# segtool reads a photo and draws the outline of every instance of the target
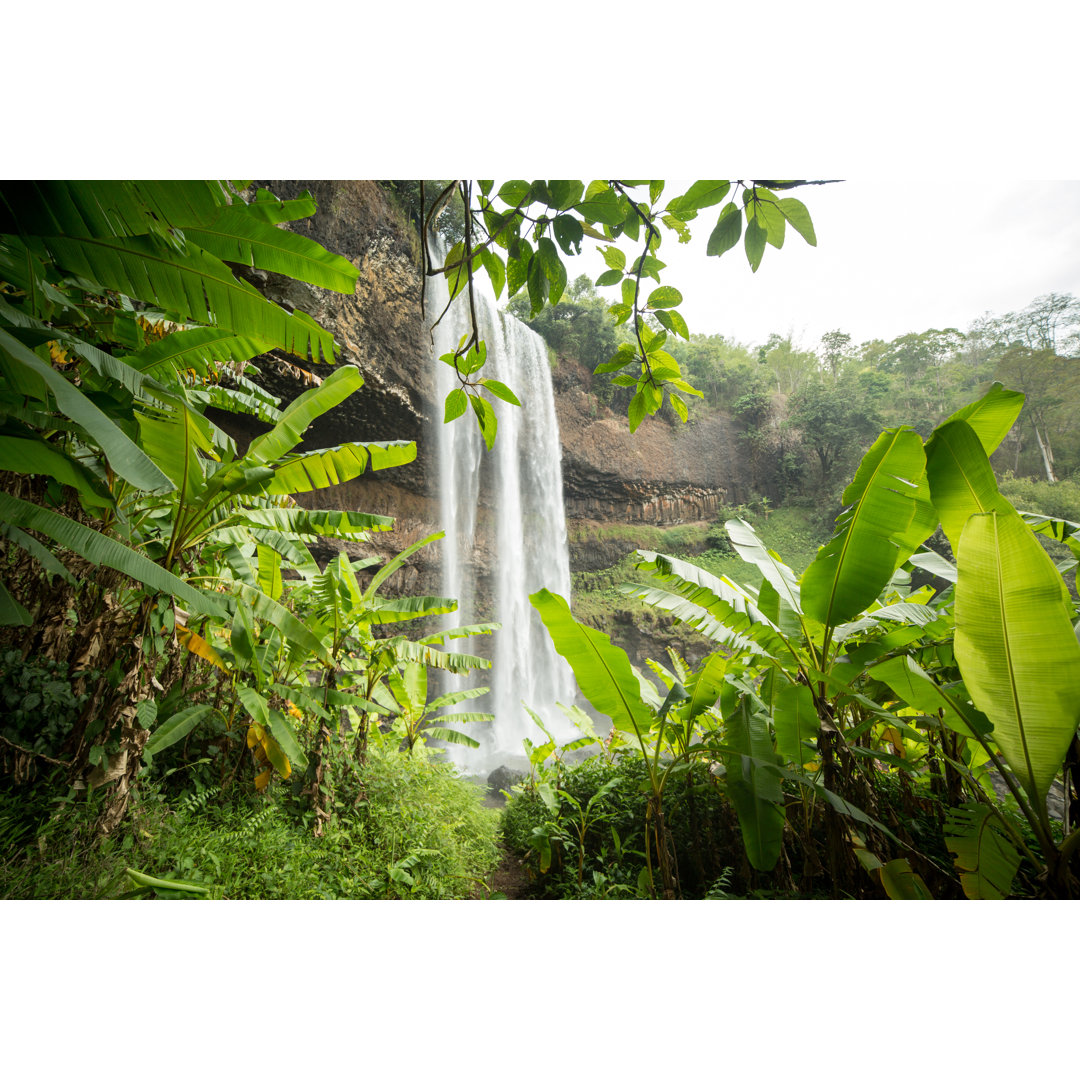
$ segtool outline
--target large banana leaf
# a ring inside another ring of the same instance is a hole
[[[305,431],[313,421],[343,401],[362,386],[364,381],[358,369],[349,363],[336,370],[320,384],[301,394],[283,411],[281,419],[274,428],[253,440],[249,446],[246,457],[251,463],[274,465],[300,442]]]
[[[926,464],[921,438],[912,430],[904,427],[883,432],[865,455],[853,481],[843,493],[843,502],[849,507],[839,516],[833,539],[819,551],[799,582],[804,612],[824,625],[832,627],[851,619],[868,607],[885,587],[897,566],[914,551],[901,548],[916,511],[915,499]]]
[[[960,420],[965,421],[973,430],[988,457],[994,452],[1017,419],[1023,407],[1025,395],[1017,391],[1004,389],[1001,383],[995,382],[991,388],[981,399],[964,407],[949,417],[945,423]]]
[[[725,522],[725,527],[736,553],[745,561],[758,567],[765,579],[777,590],[782,600],[800,615],[803,610],[800,599],[800,591],[794,574],[788,566],[764,547],[752,526],[740,519],[732,519]]]
[[[196,327],[175,332],[125,357],[125,363],[146,375],[156,378],[175,377],[180,373],[189,369],[202,378],[218,363],[246,361],[266,351],[266,342],[238,335],[229,329],[214,327]]]
[[[43,235],[63,235],[82,238],[137,236],[152,233],[162,235],[168,229],[212,221],[228,201],[228,195],[221,183],[212,181],[80,181],[5,182],[0,188],[0,232]]]
[[[926,445],[927,471],[933,502],[940,516],[942,527],[955,553],[965,524],[971,515],[997,510],[1007,515],[1016,513],[1000,492],[984,447],[974,430],[963,420],[953,420],[938,427]]]
[[[358,276],[358,270],[342,256],[331,253],[309,238],[262,221],[248,213],[247,207],[241,204],[221,208],[215,218],[204,226],[184,228],[185,238],[227,262],[242,264],[281,274],[343,293],[353,293]]]
[[[334,344],[332,335],[299,312],[290,313],[265,298],[252,286],[236,277],[220,259],[192,246],[181,253],[155,236],[134,236],[88,239],[66,236],[35,237],[30,246],[40,245],[63,269],[131,297],[152,304],[185,320],[231,329],[300,357],[333,361]]]
[[[14,435],[14,425],[0,425],[4,432],[0,436],[0,463],[3,469],[27,475],[44,475],[51,476],[77,490],[84,505],[110,506],[115,504],[111,494],[97,478],[75,458],[65,453],[61,449],[24,427],[18,435]]]
[[[968,899],[1005,899],[1010,895],[1012,883],[1021,861],[1019,853],[1001,833],[989,806],[976,803],[948,809],[944,829],[945,846],[954,854],[954,863],[961,876],[961,884]]]
[[[762,698],[772,715],[777,749],[783,758],[794,763],[799,768],[803,768],[817,758],[816,751],[805,744],[816,738],[820,727],[820,720],[810,687],[803,683],[793,683],[779,671],[774,669],[766,677],[761,687]]]
[[[199,613],[223,617],[225,613],[219,604],[211,595],[193,588],[184,581],[132,549],[69,518],[0,492],[0,518],[7,523],[44,534],[62,547],[74,552],[95,565],[106,565],[121,572],[157,592],[172,596]]]
[[[241,512],[245,524],[278,530],[287,534],[299,536],[321,535],[326,536],[346,535],[353,538],[368,531],[384,531],[393,528],[394,518],[354,511],[310,510],[299,508],[258,508],[244,507]]]
[[[638,680],[625,652],[612,644],[608,636],[575,620],[565,599],[544,589],[530,595],[530,601],[539,613],[557,651],[570,664],[579,688],[595,709],[610,718],[617,729],[643,738],[651,727],[653,715],[642,699]]]
[[[776,759],[764,714],[752,708],[749,696],[744,696],[733,714],[725,719],[725,745],[735,755],[727,757],[726,790],[736,810],[748,859],[755,869],[768,872],[775,866],[780,854],[785,819],[780,776],[774,770],[760,767],[758,761],[775,763]]]
[[[956,629],[954,646],[957,663],[973,702],[994,724],[993,736],[1012,770],[1041,811],[1051,783],[1060,767],[1080,720],[1080,650],[1062,594],[1062,579],[1036,538],[1011,507],[1008,513],[994,511],[970,517],[960,537],[955,605]]]
[[[101,449],[115,472],[133,485],[149,492],[169,491],[174,487],[171,481],[113,420],[61,374],[38,357],[7,331],[0,327],[0,350],[9,361],[46,385],[56,400],[59,410],[82,427]]]
[[[408,463],[416,458],[416,446],[415,442],[397,441],[377,443],[348,443],[336,447],[312,451],[287,458],[274,469],[274,477],[266,489],[266,495],[291,494],[315,490],[338,485],[363,474],[370,463],[373,470]]]

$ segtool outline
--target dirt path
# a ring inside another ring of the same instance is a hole
[[[502,856],[500,863],[488,883],[494,893],[501,893],[509,900],[529,899],[528,892],[530,881],[521,861],[500,844],[500,849]]]

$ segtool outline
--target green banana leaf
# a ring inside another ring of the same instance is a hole
[[[117,570],[154,591],[172,596],[193,610],[204,614],[224,617],[225,613],[218,601],[210,594],[194,589],[184,581],[132,549],[71,519],[0,492],[0,519],[12,525],[42,533],[61,546],[76,553],[95,565],[105,565]]]
[[[740,519],[732,519],[725,522],[725,528],[736,552],[743,560],[757,567],[765,578],[777,591],[783,601],[799,614],[803,613],[799,587],[794,574],[780,559],[764,547],[752,526]]]
[[[967,423],[975,433],[987,457],[993,453],[1018,418],[1024,403],[1025,395],[1018,391],[1004,389],[1000,382],[995,382],[987,393],[980,399],[958,410],[945,423],[959,420]]]
[[[285,458],[274,470],[274,477],[265,490],[269,496],[310,491],[338,485],[363,474],[370,463],[373,470],[408,463],[416,458],[416,446],[415,442],[400,441],[393,443],[370,444],[358,442],[343,444],[336,447],[316,450]]]
[[[821,724],[810,687],[803,683],[793,683],[779,671],[774,669],[768,673],[761,687],[762,699],[772,715],[777,749],[783,759],[793,762],[800,770],[817,758],[816,749],[804,744],[816,738]]]
[[[64,269],[128,296],[155,305],[186,320],[232,329],[303,358],[331,362],[335,355],[332,335],[298,312],[290,313],[268,300],[252,286],[236,277],[223,261],[191,244],[182,253],[155,236],[127,236],[87,239],[68,236],[35,236],[29,245],[44,250]]]
[[[1039,542],[1013,508],[971,516],[961,534],[957,561],[955,657],[972,700],[994,725],[993,737],[1010,767],[1034,801],[1037,812],[1044,813],[1045,798],[1080,722],[1080,649],[1062,593],[1062,579]]]
[[[1022,857],[1002,834],[989,806],[981,804],[968,804],[948,809],[943,829],[946,848],[954,854],[954,864],[959,872],[964,893],[968,899],[1006,899],[1009,895]]]
[[[608,636],[575,620],[565,599],[545,589],[530,595],[530,602],[539,613],[557,651],[570,664],[579,688],[595,709],[610,718],[617,729],[644,738],[652,725],[653,715],[643,700],[637,677],[625,652],[612,644]]]
[[[59,372],[40,358],[4,329],[0,328],[0,350],[10,362],[44,383],[55,398],[60,412],[81,426],[102,450],[114,471],[134,486],[149,492],[163,492],[173,489],[171,481],[158,467],[123,431],[120,427]]]
[[[773,869],[780,855],[785,818],[780,777],[775,771],[759,767],[758,761],[777,761],[764,713],[752,708],[748,695],[742,698],[731,716],[725,718],[725,747],[735,755],[728,758],[725,785],[736,811],[748,860],[755,869],[765,871]]]
[[[909,550],[900,545],[913,539],[907,535],[916,511],[915,496],[927,465],[921,440],[912,429],[902,427],[883,432],[865,455],[853,481],[843,493],[843,502],[849,506],[839,517],[833,539],[820,550],[799,581],[804,612],[829,628],[850,620],[867,608],[887,585],[895,570],[927,536],[921,536]]]
[[[225,261],[254,267],[281,274],[325,288],[350,294],[354,291],[359,272],[348,260],[327,250],[303,235],[283,229],[252,216],[243,203],[221,208],[213,219],[204,225],[184,229],[185,238]]]
[[[123,358],[127,364],[148,376],[173,379],[190,369],[203,378],[219,363],[246,361],[266,351],[265,341],[238,335],[230,329],[215,327],[196,327],[175,332]]]
[[[144,758],[148,764],[152,756],[186,737],[205,717],[218,711],[208,704],[200,704],[188,707],[172,715],[151,734],[143,749]]]
[[[255,438],[249,446],[245,460],[253,464],[275,465],[302,440],[304,433],[312,422],[343,401],[363,386],[364,381],[358,369],[349,363],[336,370],[319,385],[311,388],[298,397],[283,411],[281,420],[269,431]]]
[[[982,444],[975,432],[963,419],[940,425],[926,445],[927,471],[933,501],[941,520],[941,525],[955,553],[965,524],[971,515],[999,510],[1006,514],[1016,514],[1011,505],[999,492],[996,480]]]

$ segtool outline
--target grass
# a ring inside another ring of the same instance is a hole
[[[636,547],[672,555],[699,566],[715,576],[728,576],[740,584],[759,586],[761,573],[732,551],[721,524],[698,523],[694,525],[663,529],[652,526],[605,526],[594,534],[603,539],[615,537],[635,541]],[[635,567],[638,557],[632,552],[605,570],[574,573],[571,578],[574,615],[594,625],[609,625],[611,620],[630,618],[637,621],[652,615],[651,611],[620,592],[619,586],[629,583],[651,583],[651,576]],[[806,508],[785,506],[767,513],[739,507],[725,513],[723,518],[740,517],[752,525],[765,545],[777,553],[799,575],[809,565],[826,539],[812,512]],[[706,546],[706,550],[694,553],[686,548]]]
[[[138,891],[124,869],[128,867],[155,878],[182,881],[203,886],[214,899],[326,899],[467,898],[486,895],[485,881],[497,865],[498,814],[482,805],[482,792],[430,758],[373,746],[361,788],[339,785],[335,811],[320,839],[314,837],[302,805],[284,785],[272,785],[266,796],[247,791],[226,797],[214,789],[169,796],[159,784],[142,783],[125,822],[115,834],[100,840],[95,833],[95,801],[38,793],[30,799],[18,788],[0,790],[0,899],[118,899],[132,894],[176,899],[184,893],[163,888]]]

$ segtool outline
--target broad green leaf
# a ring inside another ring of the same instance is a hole
[[[373,471],[408,463],[416,458],[416,443],[399,441],[378,443],[348,443],[335,447],[288,456],[274,468],[273,477],[262,490],[265,495],[293,494],[336,486],[363,474],[369,465]]]
[[[810,246],[816,246],[816,237],[811,219],[808,210],[800,200],[793,198],[784,198],[777,201],[777,205],[786,219],[796,230]]]
[[[727,197],[731,186],[730,180],[700,180],[694,182],[685,194],[670,201],[667,207],[669,212],[683,216],[717,204]]]
[[[210,714],[217,711],[208,704],[198,704],[186,708],[172,715],[151,734],[143,749],[144,757],[156,754],[184,738]]]
[[[984,447],[972,428],[964,420],[953,420],[938,427],[926,445],[927,473],[932,501],[940,517],[941,525],[955,553],[965,524],[972,515],[996,510],[1006,514],[1016,514],[1011,505],[1000,493]]]
[[[657,310],[656,317],[661,324],[668,330],[684,338],[689,341],[689,331],[685,322],[681,314],[676,311]]]
[[[5,626],[15,625],[30,626],[33,621],[29,612],[24,606],[14,599],[2,581],[0,581],[0,625]]]
[[[109,566],[145,585],[154,592],[165,593],[202,614],[224,616],[224,611],[213,595],[196,590],[184,581],[132,549],[69,518],[0,492],[0,519],[8,524],[42,533],[61,546],[80,555],[92,564]]]
[[[841,496],[848,508],[838,519],[833,539],[821,549],[800,580],[803,610],[822,625],[835,626],[855,617],[871,604],[888,583],[896,567],[911,553],[899,547],[915,513],[914,496],[926,467],[922,441],[913,430],[903,427],[882,433],[864,457],[854,479]]]
[[[740,519],[731,519],[725,522],[725,527],[736,553],[745,561],[758,567],[765,579],[770,582],[780,595],[781,599],[800,615],[803,610],[800,599],[800,591],[794,574],[790,568],[764,547],[752,526]]]
[[[301,441],[304,433],[313,421],[343,401],[363,386],[364,381],[358,369],[349,363],[336,370],[319,385],[301,394],[283,411],[281,421],[270,431],[254,439],[250,445],[245,459],[254,464],[274,464]]]
[[[301,312],[290,313],[265,298],[253,286],[237,278],[222,260],[192,245],[181,254],[153,236],[133,236],[87,239],[65,236],[45,236],[37,239],[62,268],[116,291],[198,323],[226,328],[264,341],[268,347],[278,347],[299,357],[333,361],[334,347],[333,336]]]
[[[989,391],[980,399],[957,411],[946,422],[964,420],[975,433],[988,457],[993,453],[1018,418],[1024,403],[1024,393],[1004,389],[1001,383],[995,382]]]
[[[1012,884],[1021,861],[1021,856],[1003,834],[989,806],[981,804],[967,804],[948,809],[944,828],[945,846],[954,854],[954,863],[961,876],[961,882],[966,898],[973,900],[988,899],[995,900],[1008,898],[1011,892]]]
[[[457,387],[446,396],[444,414],[444,423],[449,423],[463,415],[467,409],[468,405],[466,392],[463,388]]]
[[[768,232],[754,218],[747,222],[744,238],[744,247],[747,258],[753,272],[759,268],[768,239]]]
[[[683,300],[682,294],[672,286],[661,286],[650,293],[646,305],[651,309],[664,309],[677,307]]]
[[[625,652],[612,644],[608,636],[575,620],[565,599],[544,589],[530,595],[530,601],[539,613],[557,651],[570,664],[579,688],[594,708],[610,718],[617,729],[642,738],[652,725],[652,714],[642,699],[638,681]]]
[[[966,736],[973,732],[982,736],[990,735],[992,729],[986,718],[952,695],[937,683],[909,656],[898,656],[866,669],[866,673],[872,678],[886,684],[901,701],[931,717],[942,713],[944,723],[951,729]]]
[[[40,358],[4,329],[0,328],[0,348],[13,363],[44,382],[56,400],[59,410],[82,427],[101,449],[115,472],[136,487],[149,492],[164,492],[172,489],[172,482],[137,445],[95,404],[60,373]]]
[[[806,746],[807,742],[816,739],[820,726],[820,720],[810,687],[802,683],[793,683],[779,671],[775,670],[770,672],[762,689],[763,699],[771,710],[778,753],[799,768],[803,768],[817,757],[816,751]]]
[[[961,533],[957,562],[955,656],[971,698],[993,723],[995,740],[1011,768],[1040,810],[1080,722],[1080,648],[1062,592],[1062,579],[1038,541],[1012,508],[1008,513],[992,512],[972,515]]]
[[[480,379],[480,383],[494,396],[516,406],[520,406],[521,402],[509,387],[498,380],[487,378]]]
[[[728,759],[725,787],[737,813],[748,860],[755,869],[765,872],[773,869],[780,855],[785,819],[780,778],[776,772],[759,767],[755,758],[769,763],[776,760],[764,715],[752,708],[747,697],[743,697],[734,713],[725,719],[725,746],[737,756]]]
[[[325,288],[348,294],[353,293],[360,272],[348,260],[327,250],[310,238],[259,219],[248,212],[248,206],[241,204],[222,207],[212,220],[202,226],[184,228],[184,237],[227,262],[236,263],[286,275],[292,278]]]
[[[742,234],[742,216],[733,202],[729,203],[722,209],[717,224],[709,238],[707,246],[707,256],[719,256],[735,246],[738,242]]]

